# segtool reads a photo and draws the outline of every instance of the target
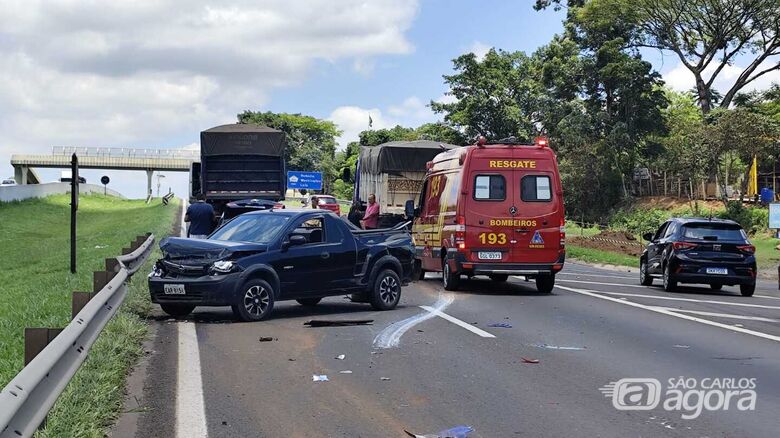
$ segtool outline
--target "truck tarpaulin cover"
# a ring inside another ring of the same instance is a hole
[[[415,171],[422,172],[426,171],[426,163],[432,160],[439,153],[459,146],[439,142],[423,140],[415,141],[395,141],[373,146],[362,146],[360,155],[361,171],[376,174],[381,173]]]
[[[285,148],[285,134],[281,131],[264,126],[252,124],[229,124],[212,128],[201,132],[201,152],[203,156],[226,155],[256,155],[283,156]]]

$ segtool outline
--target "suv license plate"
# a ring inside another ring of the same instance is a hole
[[[481,260],[501,260],[502,256],[502,252],[478,252],[478,258]]]
[[[169,295],[185,295],[185,288],[183,284],[164,284],[164,294]]]
[[[706,268],[706,274],[725,275],[729,274],[728,273],[728,269],[726,268]]]

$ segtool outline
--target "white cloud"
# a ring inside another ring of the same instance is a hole
[[[328,118],[336,124],[343,133],[337,140],[341,149],[346,147],[347,143],[358,140],[360,132],[368,129],[369,115],[372,122],[372,129],[380,129],[391,128],[397,125],[408,127],[416,127],[425,123],[436,121],[437,118],[427,105],[414,95],[405,99],[402,103],[388,106],[384,111],[378,108],[363,108],[356,106],[341,106],[332,111]]]
[[[404,36],[417,12],[418,0],[341,0],[236,0],[212,3],[206,0],[135,0],[106,2],[99,0],[4,0],[0,13],[0,172],[11,173],[10,166],[6,167],[11,153],[47,151],[54,145],[153,147],[179,145],[196,140],[200,129],[235,121],[235,114],[247,108],[262,109],[274,88],[298,84],[306,78],[314,61],[348,61],[359,74],[370,74],[375,56],[410,53],[412,46]],[[134,196],[144,192],[133,187],[128,192]]]
[[[476,58],[481,61],[489,51],[493,47],[476,40],[471,46],[466,49],[466,52],[475,54]]]
[[[695,88],[695,79],[692,73],[680,62],[676,66],[663,74],[663,78],[667,85],[671,88],[678,91],[687,91]],[[734,82],[744,70],[745,67],[734,65],[727,65],[720,72],[713,85],[715,89],[724,94],[733,86]],[[773,82],[780,82],[780,71],[775,71],[763,75],[743,88],[740,92],[747,92],[755,90],[763,90],[768,88]],[[708,80],[715,71],[716,66],[712,65],[703,72],[704,79]]]

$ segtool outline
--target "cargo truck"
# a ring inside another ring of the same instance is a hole
[[[193,163],[190,174],[190,194],[193,198],[200,193],[204,194],[207,202],[211,203],[219,215],[227,202],[243,199],[260,199],[276,201],[283,200],[286,189],[285,149],[286,145],[285,133],[265,126],[250,124],[229,124],[215,127],[201,132],[200,137],[201,146],[200,163]]]
[[[375,194],[380,210],[379,227],[390,227],[405,220],[405,201],[417,199],[427,172],[426,164],[439,153],[459,147],[455,145],[426,140],[415,141],[393,141],[374,146],[361,146],[356,169],[354,198],[362,203],[367,201],[368,195]]]

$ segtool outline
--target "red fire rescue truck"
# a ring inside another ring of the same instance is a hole
[[[494,281],[505,282],[510,274],[535,279],[538,291],[548,294],[554,286],[555,274],[563,268],[565,254],[565,240],[563,195],[555,153],[548,147],[546,138],[539,138],[531,145],[506,140],[489,144],[483,137],[476,144],[440,153],[427,165],[428,169],[417,206],[411,201],[407,201],[408,214],[415,217],[412,229],[421,270],[442,272],[445,290],[456,290],[462,276],[487,275]]]

